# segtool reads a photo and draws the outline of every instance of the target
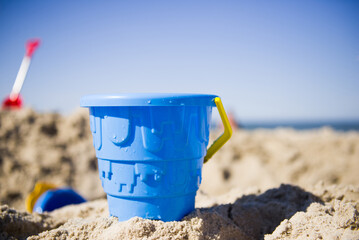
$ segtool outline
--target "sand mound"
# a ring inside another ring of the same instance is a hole
[[[298,187],[290,185],[282,185],[278,188],[274,188],[261,193],[238,196],[236,202],[229,204],[220,204],[205,208],[199,208],[181,221],[173,222],[152,221],[139,218],[133,218],[125,222],[119,222],[115,217],[108,217],[107,203],[105,199],[79,205],[65,207],[48,214],[35,214],[19,213],[6,207],[1,208],[0,225],[3,229],[3,236],[24,237],[39,233],[39,234],[28,239],[263,239],[296,239],[300,238],[319,239],[357,239],[359,235],[359,214],[357,210],[359,197],[359,188],[348,187],[316,185],[324,195],[317,196]],[[11,211],[11,221],[5,220]],[[201,196],[199,196],[197,204],[201,204]],[[342,192],[338,196],[337,192]]]
[[[30,109],[25,109],[20,111],[0,111],[0,203],[23,210],[25,209],[25,199],[28,193],[32,191],[35,183],[39,180],[51,182],[60,186],[70,186],[75,188],[84,196],[90,200],[105,196],[103,193],[97,170],[97,161],[92,143],[91,133],[89,130],[88,116],[86,111],[79,111],[66,118],[57,114],[39,114]],[[86,175],[86,179],[82,178]]]
[[[290,183],[304,187],[316,185],[320,180],[330,184],[359,184],[359,132],[336,132],[329,128],[322,128],[322,129],[307,131],[297,131],[290,129],[264,130],[248,131],[239,131],[235,132],[230,140],[208,163],[204,165],[202,190],[211,195],[216,195],[225,193],[236,187],[240,187],[245,189],[249,187],[256,187],[262,189],[266,189],[277,186],[282,183]]]
[[[18,212],[15,210],[10,208],[6,205],[0,206],[0,239],[24,238],[31,235],[36,234],[53,228],[56,226],[52,222],[52,220],[50,216],[39,214],[30,214],[23,212]]]
[[[50,213],[40,214],[30,214],[23,212],[25,199],[37,180],[48,181],[63,186],[71,186],[89,200],[105,197],[98,175],[96,159],[89,127],[87,110],[79,111],[67,117],[56,114],[39,114],[28,108],[20,111],[0,111],[0,204],[8,204],[0,207],[0,239],[25,238],[31,235],[30,239],[212,239],[335,239],[359,239],[358,221],[359,197],[359,160],[359,133],[355,132],[340,133],[328,128],[311,131],[296,131],[289,129],[244,131],[236,131],[231,140],[203,167],[203,181],[196,200],[196,211],[177,222],[163,222],[134,218],[124,222],[108,217],[107,200],[92,201],[76,206],[68,206]]]

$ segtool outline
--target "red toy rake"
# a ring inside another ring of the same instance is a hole
[[[21,108],[22,104],[22,99],[20,95],[20,92],[27,74],[29,66],[30,66],[31,58],[34,52],[39,45],[41,40],[37,39],[33,39],[35,40],[29,40],[26,45],[26,51],[25,55],[23,59],[19,70],[10,95],[3,101],[2,107],[5,108]]]

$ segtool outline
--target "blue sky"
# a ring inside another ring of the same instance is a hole
[[[83,1],[56,0],[50,1],[0,0],[0,97],[3,98],[10,92],[24,53],[24,44],[28,38],[39,37],[43,43],[35,54],[22,90],[25,104],[41,111],[59,111],[68,114],[78,107],[80,97],[86,94],[136,92],[180,92],[217,94],[221,96],[226,109],[233,111],[240,120],[310,120],[359,119],[359,1],[192,1]]]

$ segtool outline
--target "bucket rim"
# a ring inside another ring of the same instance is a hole
[[[80,107],[90,107],[123,106],[210,106],[215,107],[214,99],[219,96],[215,95],[209,94],[178,93],[122,93],[120,94],[98,94],[86,95],[81,98],[80,103]]]

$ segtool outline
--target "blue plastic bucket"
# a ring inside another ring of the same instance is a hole
[[[121,221],[127,220],[135,216],[166,221],[180,220],[184,216],[194,210],[195,196],[201,182],[201,173],[204,157],[207,151],[212,109],[216,105],[214,99],[218,97],[214,95],[190,94],[122,94],[118,95],[92,95],[84,96],[81,100],[81,107],[89,107],[90,117],[90,127],[92,132],[94,145],[98,161],[99,173],[103,188],[107,195],[110,215],[115,216]]]

